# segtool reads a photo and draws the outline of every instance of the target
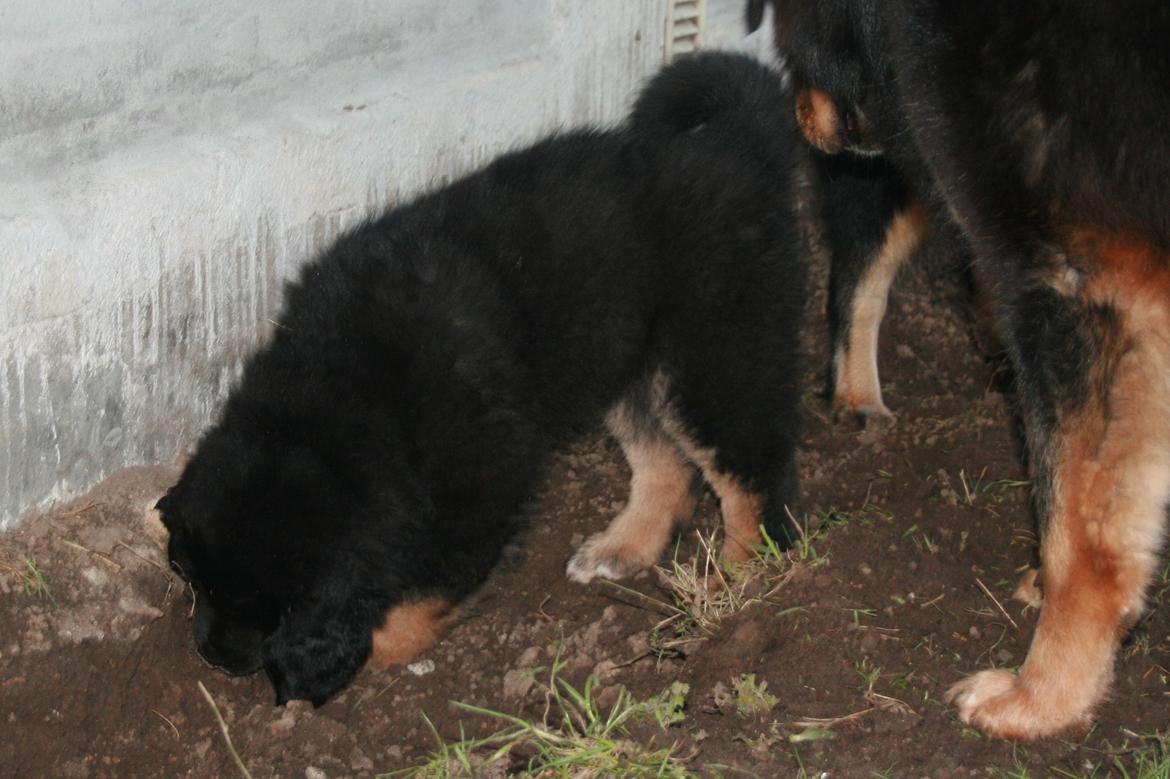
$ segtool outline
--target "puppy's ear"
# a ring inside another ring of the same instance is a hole
[[[366,662],[371,652],[373,626],[365,610],[352,603],[340,608],[333,604],[318,604],[313,608],[285,615],[279,627],[264,643],[265,667],[275,689],[277,706],[291,700],[309,700],[315,707],[321,705],[350,682]]]

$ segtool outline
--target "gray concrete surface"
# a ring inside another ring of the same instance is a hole
[[[229,389],[247,355],[268,335],[285,278],[354,221],[554,128],[611,121],[623,114],[638,84],[662,62],[667,0],[450,0],[198,0],[9,0],[0,6],[0,531],[28,512],[84,490],[115,469],[133,464],[173,462],[195,442]],[[704,46],[723,44],[764,51],[760,35],[742,41],[740,0],[709,0]]]

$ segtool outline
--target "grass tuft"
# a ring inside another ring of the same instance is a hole
[[[427,719],[427,724],[438,741],[438,748],[419,765],[379,775],[415,779],[453,779],[461,777],[514,776],[547,779],[614,776],[692,779],[697,776],[685,767],[685,758],[677,756],[678,744],[656,749],[630,739],[629,724],[654,719],[663,732],[683,720],[688,685],[676,682],[657,696],[637,702],[624,687],[620,689],[616,700],[608,710],[600,706],[594,694],[597,678],[590,676],[580,691],[558,676],[565,664],[558,658],[553,664],[546,687],[552,715],[556,721],[550,724],[548,712],[542,722],[531,722],[517,716],[461,702],[452,704],[461,710],[505,723],[505,728],[484,738],[467,739],[461,725],[459,741],[446,743]]]
[[[755,673],[737,675],[732,682],[736,697],[736,711],[739,716],[746,719],[757,719],[771,712],[779,701],[778,697],[767,691],[767,681],[761,681],[757,683]]]
[[[30,557],[25,557],[20,566],[0,562],[0,569],[17,577],[20,582],[22,591],[25,596],[55,601],[49,586],[47,579],[35,561]]]
[[[684,653],[687,646],[713,635],[723,621],[754,604],[768,602],[793,577],[796,567],[767,534],[763,534],[764,542],[751,560],[729,567],[718,558],[715,534],[696,531],[698,551],[689,562],[681,562],[676,554],[669,566],[657,566],[655,570],[660,585],[667,593],[669,601],[652,598],[615,582],[606,581],[607,586],[666,616],[650,630],[650,651],[660,657],[674,657]]]

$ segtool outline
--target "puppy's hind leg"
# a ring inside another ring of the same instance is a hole
[[[632,396],[618,403],[607,416],[607,426],[621,446],[632,472],[629,500],[626,506],[604,531],[589,538],[569,561],[566,573],[571,580],[586,583],[597,576],[609,579],[618,579],[654,564],[668,543],[674,526],[692,516],[697,500],[695,470],[650,415],[644,398]]]
[[[664,389],[656,408],[663,425],[681,451],[700,468],[704,478],[719,499],[725,537],[721,551],[723,562],[735,564],[749,561],[763,543],[761,526],[781,548],[789,548],[795,534],[789,511],[795,509],[799,481],[795,459],[797,422],[794,418],[795,387],[764,380],[761,385],[775,390],[753,400],[748,391],[730,393],[743,402],[732,405],[702,393],[683,394],[671,400]],[[738,414],[725,416],[720,409],[738,406]],[[755,375],[763,377],[767,370],[761,367]]]

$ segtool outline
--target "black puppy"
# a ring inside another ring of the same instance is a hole
[[[858,234],[854,277],[876,277],[882,300],[899,253],[865,248],[910,241],[919,217],[899,227],[911,203],[924,201],[957,224],[975,254],[975,274],[990,292],[998,332],[1014,362],[1041,527],[1044,605],[1028,657],[1017,674],[986,670],[959,683],[949,693],[964,720],[1003,738],[1037,738],[1086,724],[1109,687],[1119,637],[1140,616],[1162,539],[1170,490],[1170,206],[1170,56],[1170,6],[1158,0],[1031,0],[774,0],[776,43],[793,72],[800,123],[808,139],[825,151],[885,158],[868,183],[838,195],[844,220],[828,231]],[[875,367],[863,392],[838,399],[845,406],[881,405]],[[760,24],[764,0],[750,1],[749,24]],[[845,296],[861,301],[872,296],[861,283]],[[889,215],[887,227],[874,224],[873,213]]]
[[[787,95],[775,73],[745,57],[707,53],[680,61],[651,80],[622,128],[564,134],[502,157],[481,171],[402,206],[340,238],[291,285],[272,342],[255,355],[177,484],[158,504],[170,536],[170,560],[196,591],[195,638],[201,656],[231,674],[267,670],[280,701],[305,698],[318,705],[345,686],[371,656],[380,663],[403,661],[439,636],[452,606],[482,582],[517,529],[552,452],[605,418],[634,471],[629,504],[605,532],[587,541],[568,565],[574,580],[619,576],[654,562],[694,504],[694,474],[701,473],[722,502],[726,559],[743,560],[760,540],[760,524],[781,543],[787,538],[785,507],[795,500],[799,376],[797,350],[805,275],[789,186],[800,145]]]

